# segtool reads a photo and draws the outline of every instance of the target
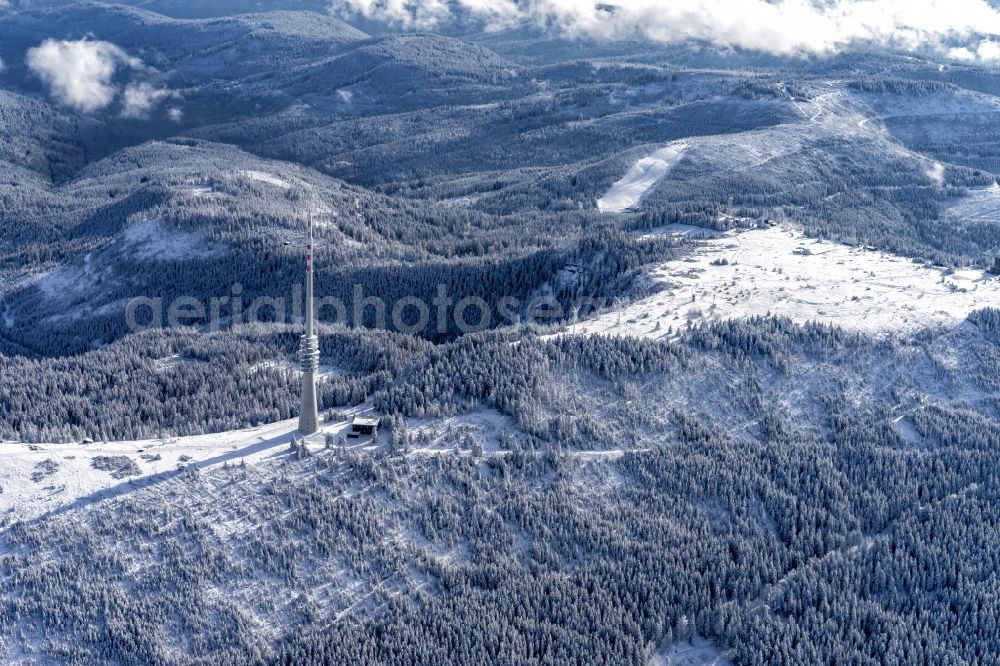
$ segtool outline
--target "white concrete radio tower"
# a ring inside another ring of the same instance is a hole
[[[317,337],[314,332],[313,264],[313,249],[314,245],[312,215],[310,210],[308,216],[308,238],[306,249],[305,329],[300,342],[299,356],[302,372],[301,405],[299,421],[299,429],[302,434],[309,435],[318,431],[318,414],[315,375],[318,369],[319,350]]]

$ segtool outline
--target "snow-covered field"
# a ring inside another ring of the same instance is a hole
[[[0,516],[16,520],[28,520],[56,510],[97,502],[117,496],[138,486],[167,479],[188,467],[209,468],[224,465],[265,463],[288,454],[291,436],[297,432],[297,418],[249,429],[205,435],[123,442],[111,442],[51,444],[30,444],[18,442],[0,442]],[[95,459],[124,456],[138,467],[138,473],[116,474],[93,467]],[[305,439],[310,449],[317,450],[323,447],[325,434],[346,435],[350,423],[346,420],[323,425],[320,432]],[[347,440],[350,447],[373,448],[381,445],[369,438]]]
[[[969,190],[966,196],[962,197],[954,204],[948,207],[947,212],[948,217],[957,221],[967,223],[981,223],[994,224],[1000,217],[1000,185],[995,184],[989,187]]]
[[[605,212],[622,212],[637,205],[646,192],[669,173],[673,166],[679,162],[688,146],[684,143],[676,143],[665,147],[640,160],[630,168],[624,177],[615,183],[597,203],[598,209]]]
[[[239,172],[241,175],[256,181],[266,183],[280,188],[287,189],[291,187],[291,184],[285,180],[272,174],[256,170],[244,170]]]
[[[898,256],[807,238],[788,227],[777,227],[725,234],[709,240],[690,257],[661,264],[652,271],[651,278],[662,288],[658,293],[622,308],[573,325],[572,332],[662,337],[692,321],[735,318],[767,313],[787,316],[799,322],[820,321],[869,332],[912,329],[938,324],[956,324],[977,308],[1000,305],[1000,279],[979,270],[950,271],[929,267]]]
[[[220,248],[211,246],[205,237],[198,233],[188,232],[166,227],[158,220],[144,220],[128,227],[120,238],[123,253],[127,253],[133,258],[152,260],[172,260],[195,257],[206,257],[218,252]]]

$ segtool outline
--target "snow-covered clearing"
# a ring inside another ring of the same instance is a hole
[[[672,168],[679,162],[688,146],[685,142],[669,145],[640,160],[630,168],[624,177],[615,183],[597,203],[598,209],[605,212],[622,212],[637,205],[646,192],[669,173]]]
[[[243,170],[239,172],[241,175],[256,181],[266,183],[278,187],[286,189],[291,188],[292,185],[287,181],[269,173],[255,170]]]
[[[164,226],[159,220],[144,220],[128,227],[120,238],[122,253],[126,253],[132,258],[151,260],[172,260],[193,257],[206,257],[218,252],[220,248],[212,246],[202,234],[174,229]]]
[[[691,639],[676,643],[653,655],[650,661],[650,666],[725,666],[731,663],[711,641],[696,636]]]
[[[922,265],[905,258],[806,237],[788,227],[777,227],[730,233],[706,241],[691,257],[663,263],[652,270],[651,278],[663,288],[658,293],[622,308],[573,325],[572,332],[662,337],[691,321],[716,320],[768,314],[784,315],[800,322],[820,321],[869,332],[908,330],[939,324],[956,324],[977,308],[1000,305],[1000,280],[980,270],[949,271]]]
[[[214,256],[225,249],[220,245],[215,244],[199,233],[170,228],[159,221],[147,219],[134,223],[109,245],[84,255],[82,260],[64,265],[37,278],[35,283],[47,299],[91,298],[118,286],[130,278],[117,274],[113,265],[117,257],[127,257],[133,260],[159,261]],[[93,310],[93,305],[76,309],[86,312]]]
[[[179,354],[174,354],[169,356],[154,360],[154,367],[157,372],[168,372],[179,366],[198,364],[200,361],[190,358],[183,357]]]
[[[33,444],[0,441],[0,516],[18,520],[31,519],[55,510],[102,501],[127,492],[136,487],[170,478],[186,467],[213,468],[224,464],[263,463],[283,456],[288,452],[291,435],[297,434],[297,418],[248,429],[204,435],[134,441],[55,444]],[[93,467],[95,458],[123,456],[138,466],[139,474],[120,476]],[[323,449],[326,432],[340,438],[349,428],[349,420],[322,424],[321,431],[305,439],[311,450]],[[347,439],[349,448],[376,449],[381,443],[369,438]]]
[[[957,116],[980,115],[1000,112],[1000,103],[995,96],[968,90],[958,90],[918,95],[882,93],[856,93],[854,97],[864,102],[880,120],[902,117]]]
[[[946,214],[949,218],[961,223],[979,223],[994,224],[1000,217],[1000,185],[995,184],[988,187],[971,189],[954,204],[948,207]]]
[[[297,418],[247,429],[202,435],[113,442],[32,443],[0,441],[0,520],[29,520],[47,514],[83,507],[115,498],[138,488],[168,480],[187,468],[210,469],[226,465],[258,465],[278,462],[289,454],[291,436],[300,437]],[[502,439],[515,430],[510,418],[491,409],[481,409],[466,414],[434,419],[410,419],[408,425],[414,440],[410,456],[430,456],[451,454],[472,455],[471,441],[478,442],[485,456],[509,454]],[[325,448],[326,435],[331,434],[336,442],[343,439],[350,450],[372,454],[388,447],[390,437],[383,428],[377,437],[348,438],[351,418],[370,409],[365,404],[336,413],[336,421],[321,423],[320,431],[303,439],[313,453]],[[583,461],[612,461],[622,457],[624,449],[574,452],[570,455]],[[171,355],[159,361],[165,367],[185,361]]]
[[[470,413],[434,419],[409,419],[407,425],[416,440],[411,452],[418,454],[431,455],[453,452],[456,446],[463,444],[463,440],[475,439],[482,445],[484,453],[495,453],[501,450],[500,438],[503,434],[517,432],[510,418],[492,409],[483,408]]]
[[[122,279],[107,262],[102,261],[100,257],[95,261],[95,252],[85,254],[82,261],[64,265],[40,276],[35,282],[53,312],[44,319],[48,322],[71,320],[89,316],[98,316],[124,310],[128,299],[119,299],[107,303],[99,304],[98,294],[112,291],[121,285]]]

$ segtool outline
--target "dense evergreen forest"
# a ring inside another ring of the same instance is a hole
[[[71,662],[344,664],[349,663],[645,663],[651,654],[688,640],[709,641],[736,663],[814,663],[989,662],[996,659],[995,534],[1000,513],[994,452],[1000,441],[997,415],[999,312],[977,312],[965,330],[879,342],[834,328],[769,318],[704,326],[671,343],[595,337],[518,338],[488,333],[437,346],[400,335],[355,332],[325,335],[324,360],[360,374],[325,386],[328,405],[339,391],[357,390],[348,403],[370,394],[385,412],[433,418],[489,406],[509,416],[513,425],[498,450],[488,451],[468,433],[445,434],[456,452],[416,457],[405,453],[424,436],[395,421],[401,447],[373,456],[335,446],[306,456],[288,453],[274,466],[231,465],[205,472],[183,470],[142,481],[116,499],[26,523],[11,522],[5,533],[3,630],[46,641],[49,653]],[[153,357],[186,348],[186,358],[209,364],[219,352],[203,335],[145,341]],[[290,344],[287,334],[258,333],[245,346]],[[264,617],[274,638],[290,632],[274,653],[260,639]],[[955,356],[962,371],[944,377],[939,364]],[[167,372],[178,381],[192,377],[184,363]],[[981,396],[958,402],[939,401],[941,394]],[[782,398],[792,389],[810,388],[792,404]]]

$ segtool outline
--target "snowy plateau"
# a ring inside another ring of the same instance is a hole
[[[657,293],[575,324],[571,330],[578,334],[601,334],[661,337],[676,329],[701,320],[738,319],[755,315],[780,315],[802,323],[821,322],[875,334],[919,329],[930,326],[958,326],[975,310],[1000,304],[1000,280],[984,270],[937,268],[870,249],[808,238],[782,225],[744,232],[715,234],[693,231],[707,237],[689,256],[653,267],[649,274]],[[666,228],[655,233],[692,234],[692,229],[676,230]]]

